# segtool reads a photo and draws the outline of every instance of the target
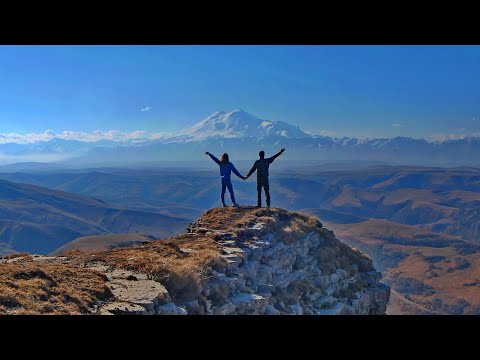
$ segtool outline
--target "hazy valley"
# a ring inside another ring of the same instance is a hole
[[[138,233],[161,237],[171,236],[184,228],[188,223],[187,219],[175,218],[160,214],[128,209],[121,206],[110,204],[102,200],[26,184],[13,183],[1,180],[0,185],[0,253],[5,254],[16,252],[25,252],[43,254],[48,254],[63,245],[77,238],[89,235],[133,233]]]
[[[272,206],[297,210],[315,215],[342,240],[370,255],[394,292],[391,303],[396,302],[395,313],[479,313],[480,275],[476,271],[480,255],[477,207],[480,201],[480,170],[475,168],[439,168],[348,165],[344,163],[300,166],[271,171]],[[79,194],[74,199],[82,205],[90,196],[88,212],[75,203],[76,215],[72,221],[72,215],[54,218],[48,212],[44,219],[54,219],[51,226],[65,225],[51,230],[44,221],[23,215],[20,222],[18,215],[11,216],[13,223],[3,223],[2,242],[10,250],[13,243],[7,232],[26,233],[29,239],[41,239],[45,242],[53,241],[48,253],[78,237],[96,234],[137,232],[142,234],[159,236],[183,231],[187,223],[193,221],[205,211],[220,206],[218,168],[201,157],[205,170],[190,168],[146,170],[112,169],[98,169],[94,171],[62,171],[2,173],[0,178],[17,183],[28,183],[58,191]],[[255,201],[255,180],[233,180],[238,202],[243,205],[253,205]],[[115,226],[109,226],[105,214],[111,212],[119,213]],[[240,162],[237,167],[241,173],[246,173],[251,165]],[[149,224],[144,216],[137,216],[137,212],[146,212],[152,220]],[[38,191],[39,188],[14,185],[18,188]],[[72,249],[82,247],[75,242],[64,249]],[[17,205],[18,200],[10,199],[10,208]],[[25,193],[24,197],[35,198],[35,193]],[[46,209],[36,210],[35,214],[43,214]],[[36,225],[37,233],[31,229],[36,220]],[[62,214],[70,208],[62,206]],[[61,201],[73,201],[67,197]],[[33,252],[39,249],[32,245]]]

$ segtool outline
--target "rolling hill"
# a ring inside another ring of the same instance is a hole
[[[476,210],[480,204],[480,169],[470,168],[454,168],[450,169],[418,167],[370,166],[349,170],[344,167],[334,170],[321,164],[304,167],[276,170],[276,162],[271,169],[271,186],[272,202],[281,207],[297,210],[309,208],[328,210],[334,214],[347,214],[364,218],[386,219],[397,223],[416,226],[435,232],[459,236],[465,240],[480,241],[480,214]],[[186,218],[193,221],[206,209],[220,205],[218,170],[216,165],[208,159],[203,159],[210,170],[183,169],[139,170],[118,170],[42,173],[0,173],[2,179],[33,184],[49,188],[98,198],[131,209],[162,214],[168,216]],[[239,203],[248,205],[256,202],[255,180],[242,181],[233,178],[235,193]],[[236,166],[242,174],[250,169],[250,164]]]
[[[128,209],[108,203],[102,200],[65,192],[52,190],[32,185],[16,183],[0,180],[0,240],[4,254],[16,251],[21,252],[31,252],[46,254],[67,243],[81,236],[118,233],[139,233],[162,237],[170,236],[184,229],[190,221],[176,217],[171,217],[160,214]]]
[[[480,204],[480,168],[434,168],[407,166],[328,164],[317,163],[284,168],[272,166],[271,177],[272,205],[307,212],[314,215],[338,234],[340,239],[370,255],[396,293],[392,297],[392,312],[409,313],[437,313],[462,314],[479,312],[480,284],[480,274],[476,273],[477,254],[480,254],[480,213],[477,209]],[[194,221],[203,210],[220,205],[218,167],[206,158],[209,170],[185,169],[152,169],[148,170],[106,169],[101,171],[16,173],[0,174],[0,178],[26,182],[102,199],[133,211],[146,211],[176,218],[184,216],[189,221]],[[233,179],[237,201],[242,205],[254,204],[256,200],[255,180],[245,181]],[[251,166],[240,164],[236,166],[242,174]],[[117,227],[117,233],[131,232]],[[83,233],[71,239],[90,234]]]
[[[365,221],[345,224],[340,224],[324,221],[324,225],[333,230],[342,241],[370,255],[379,269],[383,273],[385,283],[390,285],[404,299],[397,299],[396,307],[403,303],[403,307],[413,303],[434,313],[441,314],[478,314],[480,310],[480,246],[453,236],[435,233],[412,226],[397,224],[386,220],[370,219]]]
[[[110,234],[106,235],[96,235],[79,237],[58,248],[49,254],[51,256],[60,256],[73,250],[88,251],[102,251],[109,250],[120,247],[124,247],[132,245],[136,245],[154,240],[154,237],[137,234]]]

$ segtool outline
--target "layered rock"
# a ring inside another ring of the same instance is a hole
[[[332,232],[326,229],[315,219],[301,214],[278,209],[243,208],[239,209],[222,208],[210,210],[188,228],[188,233],[178,238],[178,252],[187,257],[201,256],[200,250],[188,248],[188,238],[214,241],[219,256],[209,269],[205,269],[197,284],[186,283],[185,288],[169,286],[167,281],[162,284],[162,277],[153,275],[149,278],[137,272],[121,272],[112,269],[112,263],[107,261],[107,267],[103,269],[109,278],[111,288],[116,300],[100,309],[103,314],[174,314],[252,315],[256,314],[273,315],[280,314],[303,315],[385,314],[391,288],[379,282],[382,275],[375,270],[370,259],[359,251],[351,248],[337,240]],[[175,244],[175,237],[170,242]]]
[[[0,260],[0,314],[50,314],[87,313],[114,315],[128,314],[145,315],[255,315],[328,315],[351,314],[385,314],[391,288],[380,283],[381,274],[374,269],[370,258],[336,239],[332,231],[325,229],[317,219],[301,214],[280,209],[259,209],[251,207],[211,209],[188,227],[187,233],[159,241],[149,241],[128,247],[96,252],[73,251],[61,257],[34,256],[21,254]]]

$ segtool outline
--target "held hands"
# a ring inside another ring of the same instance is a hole
[[[211,155],[210,154],[208,151],[204,153],[207,155]]]
[[[285,148],[282,148],[281,150],[282,154],[285,150]]]

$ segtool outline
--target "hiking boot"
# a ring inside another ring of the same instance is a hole
[[[257,205],[256,208],[261,208],[262,206],[261,205]]]
[[[229,207],[224,203],[223,203],[223,207]]]
[[[236,207],[239,208],[239,205],[237,203],[233,203],[232,206],[232,207]]]

